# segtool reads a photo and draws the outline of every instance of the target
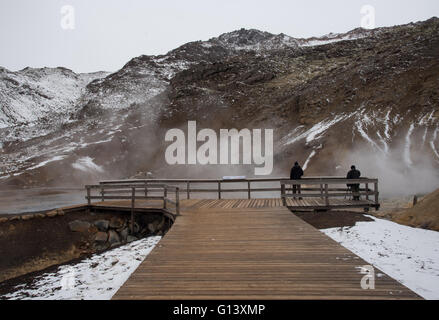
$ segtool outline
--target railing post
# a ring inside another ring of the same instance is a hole
[[[283,205],[284,206],[286,206],[285,188],[285,184],[283,183],[281,183],[281,197]]]
[[[130,228],[131,230],[131,234],[134,234],[134,218],[135,200],[135,187],[132,187],[131,204],[131,224]]]
[[[328,188],[328,184],[325,184],[325,205],[328,206],[329,206],[329,197]]]
[[[86,186],[87,190],[87,203],[89,207],[91,205],[91,201],[90,196],[91,198],[91,193],[90,186]]]
[[[323,196],[323,184],[320,184],[320,187],[321,199],[325,198]]]
[[[374,185],[375,201],[375,205],[378,206],[378,201],[379,203],[378,197],[379,193],[378,192],[378,182],[375,182]],[[378,208],[377,206],[376,208]]]
[[[186,187],[187,191],[187,199],[190,199],[190,181],[187,181],[187,189]]]
[[[87,201],[88,206],[86,211],[88,211],[85,213],[90,214],[91,200],[90,195],[91,197],[91,193],[90,186],[86,186],[87,192],[87,197],[86,195]]]
[[[218,181],[218,199],[221,199],[221,181]]]
[[[104,196],[104,189],[102,186],[101,191],[101,201],[104,202],[105,201]]]
[[[369,193],[368,183],[365,184],[366,190],[366,200],[369,200],[369,196],[368,191]]]
[[[179,189],[177,186],[176,191],[176,214],[179,215],[180,215],[180,210],[179,195]]]
[[[164,189],[164,195],[163,199],[164,203],[163,205],[165,210],[167,207],[167,187],[165,184]]]
[[[148,190],[147,185],[148,185],[146,181],[145,183],[145,198],[147,198],[148,194]]]
[[[250,180],[247,181],[248,185],[248,199],[251,199],[251,189]]]

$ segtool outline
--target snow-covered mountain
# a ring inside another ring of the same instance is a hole
[[[319,38],[297,39],[282,34],[276,35],[256,30],[237,30],[206,41],[190,42],[164,55],[135,57],[119,70],[111,74],[78,75],[64,69],[26,69],[15,73],[1,69],[0,87],[1,111],[0,117],[1,179],[7,185],[33,185],[70,182],[78,184],[101,178],[122,178],[151,171],[163,176],[220,175],[219,170],[201,173],[200,169],[168,167],[164,164],[164,132],[170,127],[184,127],[188,120],[196,120],[200,126],[214,128],[275,128],[275,175],[285,175],[292,161],[297,160],[304,165],[307,174],[343,174],[352,161],[359,164],[366,175],[377,175],[392,172],[392,179],[399,179],[399,171],[410,178],[415,168],[425,176],[430,168],[439,166],[439,153],[437,144],[439,108],[439,19],[433,18],[427,21],[373,30],[356,29],[344,34],[330,34]],[[428,184],[437,182],[435,175],[430,175]],[[243,168],[236,167],[237,173],[249,174]]]
[[[4,68],[0,68],[0,128],[23,124],[29,124],[41,121],[51,120],[51,115],[67,118],[70,114],[74,112],[78,101],[82,95],[87,84],[96,79],[104,77],[108,73],[100,72],[85,74],[77,74],[68,69],[62,68],[43,68],[39,69],[31,68],[26,68],[20,71],[12,72]]]

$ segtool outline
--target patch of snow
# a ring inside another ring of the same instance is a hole
[[[96,141],[92,142],[84,143],[80,143],[78,146],[78,148],[84,148],[88,146],[93,145],[100,144],[112,141],[113,137],[112,135],[110,138],[103,140]]]
[[[426,139],[428,131],[428,127],[426,127],[422,138],[423,140],[422,144],[424,147]]]
[[[379,131],[377,131],[377,135],[382,143],[384,148],[384,152],[387,154],[389,152],[389,148],[387,143],[386,141],[381,135]]]
[[[17,291],[3,296],[3,298],[14,300],[18,299],[23,300],[109,300],[126,281],[148,255],[160,240],[161,236],[154,236],[133,242],[101,254],[95,255],[76,264],[63,266],[59,267],[57,271],[53,273],[47,273],[38,278],[35,285],[28,289],[25,284],[17,286]]]
[[[320,139],[327,130],[339,122],[347,119],[354,114],[342,114],[336,116],[332,119],[326,119],[316,124],[306,131],[284,142],[284,145],[288,145],[296,142],[302,139],[306,139],[307,144],[314,140]],[[299,127],[294,130],[296,131]]]
[[[202,47],[207,48],[211,48],[213,45],[211,43],[207,42],[202,42],[201,45]]]
[[[300,125],[292,130],[292,131],[282,138],[280,142],[282,145],[286,145],[292,143],[288,141],[290,141],[295,139],[299,134],[299,132],[301,133],[305,127],[302,125]]]
[[[402,119],[400,115],[398,114],[397,114],[393,117],[393,121],[392,119],[394,125],[399,124],[397,123],[401,122]]]
[[[410,227],[370,216],[374,222],[357,222],[355,226],[351,227],[323,229],[321,231],[348,249],[418,294],[427,299],[439,299],[439,232]]]
[[[410,155],[411,142],[410,138],[412,133],[414,129],[414,124],[411,124],[408,131],[407,135],[406,135],[404,151],[404,159],[407,166],[411,166],[413,164]]]
[[[430,145],[436,157],[439,158],[439,154],[434,144],[435,140],[436,140],[438,131],[439,131],[439,130],[438,126],[434,131],[432,139],[430,141]]]
[[[435,111],[433,110],[430,114],[426,114],[423,116],[421,118],[418,123],[420,126],[423,125],[427,125],[432,119],[433,115]]]
[[[389,109],[384,119],[385,124],[385,128],[384,132],[386,139],[390,139],[390,133],[389,135],[390,127],[390,115],[391,109]]]
[[[317,151],[313,150],[312,151],[306,160],[303,166],[303,170],[305,171],[311,159],[311,158],[315,156],[316,152]]]
[[[86,172],[94,171],[98,172],[102,172],[104,171],[102,167],[97,165],[94,163],[92,158],[87,156],[88,157],[84,157],[80,158],[74,163],[72,165],[73,168]]]
[[[67,157],[65,156],[55,156],[51,158],[31,167],[30,167],[25,170],[31,170],[42,167],[49,163],[62,160]]]
[[[28,124],[46,118],[51,115],[58,115],[58,117],[67,119],[70,113],[75,110],[76,103],[82,95],[87,84],[93,80],[104,77],[107,73],[76,74],[70,70],[62,68],[26,68],[20,71],[14,72],[4,69],[0,70],[1,79],[0,84],[0,102],[2,105],[0,112],[0,127],[7,127],[19,124]]]
[[[302,47],[319,46],[338,42],[342,41],[355,40],[363,38],[367,36],[366,34],[362,35],[344,34],[346,35],[338,34],[334,34],[330,34],[323,37],[311,40],[304,40],[301,44]]]
[[[382,152],[384,152],[384,150],[379,147],[376,142],[371,139],[366,132],[363,127],[363,123],[362,119],[356,121],[356,126],[357,130],[363,138],[373,146],[373,147]]]

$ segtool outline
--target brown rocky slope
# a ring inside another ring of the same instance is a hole
[[[399,223],[415,227],[419,227],[432,230],[439,231],[439,188],[433,192],[427,195],[419,202],[411,208],[397,212],[391,214],[391,219]]]

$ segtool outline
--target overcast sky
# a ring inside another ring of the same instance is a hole
[[[143,54],[162,54],[189,41],[204,40],[241,28],[253,28],[277,34],[283,33],[296,37],[307,37],[324,35],[330,32],[345,32],[360,26],[362,17],[361,8],[365,5],[372,5],[375,9],[375,21],[376,27],[396,25],[425,20],[433,16],[439,16],[439,0],[363,0],[299,0],[154,0],[0,0],[0,65],[14,71],[27,67],[50,67],[63,66],[78,72],[89,72],[101,70],[114,71],[120,68],[133,57]],[[71,10],[62,12],[62,7],[70,4],[74,9],[74,29],[72,29]]]

